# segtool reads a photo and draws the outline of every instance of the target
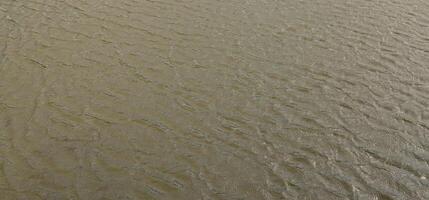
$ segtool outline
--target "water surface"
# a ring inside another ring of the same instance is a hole
[[[211,0],[1,0],[0,5],[0,200],[110,200],[182,199],[227,200],[239,199],[356,200],[429,200],[429,128],[429,2],[421,0]]]

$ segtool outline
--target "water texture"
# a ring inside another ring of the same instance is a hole
[[[0,200],[144,200],[148,199],[255,200],[267,199],[308,200],[429,200],[429,1],[420,0],[89,0],[0,0]]]

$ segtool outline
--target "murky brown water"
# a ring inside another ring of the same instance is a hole
[[[279,0],[0,0],[0,200],[65,200],[226,199],[367,200],[408,200],[429,199],[429,2],[422,0],[317,0],[311,1]]]

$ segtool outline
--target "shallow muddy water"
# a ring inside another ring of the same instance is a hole
[[[429,2],[422,0],[312,0],[8,0],[0,0],[0,200],[65,200],[226,199],[367,200],[429,200]]]

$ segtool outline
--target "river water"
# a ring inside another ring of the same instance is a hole
[[[232,200],[236,199],[357,200],[429,200],[429,1],[422,0],[120,0],[0,0],[0,200],[121,200],[176,199]]]

